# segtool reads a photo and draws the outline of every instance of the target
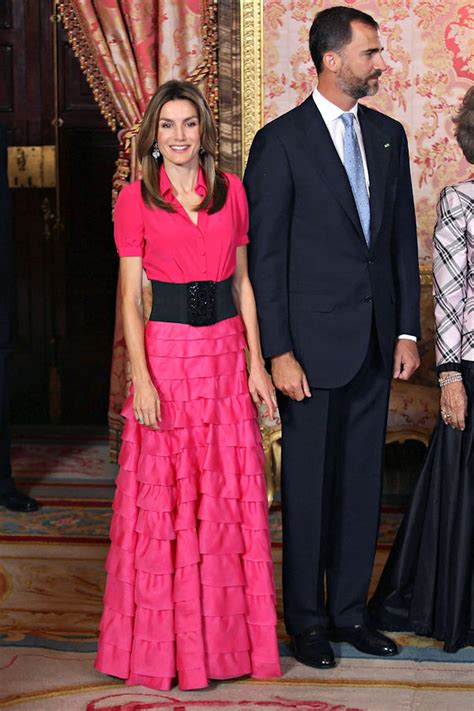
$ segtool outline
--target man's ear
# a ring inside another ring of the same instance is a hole
[[[341,58],[337,53],[333,51],[328,51],[323,56],[323,65],[324,69],[332,73],[336,73],[339,69],[341,62]]]

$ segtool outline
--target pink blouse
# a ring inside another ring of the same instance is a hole
[[[139,256],[143,258],[143,266],[149,279],[178,283],[209,280],[220,281],[230,277],[235,270],[236,247],[248,243],[248,207],[243,185],[237,176],[226,172],[229,184],[226,202],[221,210],[211,215],[204,211],[198,211],[198,225],[194,225],[184,209],[175,198],[168,176],[162,166],[160,174],[160,187],[162,196],[171,203],[177,212],[170,213],[153,206],[149,209],[142,200],[140,181],[135,181],[123,188],[116,203],[114,217],[114,235],[118,253],[121,257],[130,256]],[[197,195],[204,196],[206,189],[204,174],[200,168],[196,190]]]

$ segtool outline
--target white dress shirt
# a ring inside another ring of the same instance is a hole
[[[315,88],[312,95],[315,103],[328,130],[337,152],[344,166],[344,143],[345,127],[341,117],[343,113],[349,113],[344,111],[339,107],[328,100]],[[360,124],[358,117],[358,104],[356,103],[349,112],[355,115],[354,127],[362,157],[364,172],[368,194],[370,195],[370,182],[363,139]],[[417,341],[416,336],[402,334],[397,338]]]

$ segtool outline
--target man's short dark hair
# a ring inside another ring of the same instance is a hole
[[[329,51],[338,52],[352,40],[352,22],[359,22],[374,28],[378,30],[378,24],[369,14],[344,6],[336,6],[317,13],[310,30],[309,37],[309,45],[310,53],[318,74],[323,70],[323,55]]]
[[[453,120],[456,126],[455,135],[459,145],[460,146],[467,161],[472,164],[474,163],[474,85],[467,92],[464,97],[461,106]]]

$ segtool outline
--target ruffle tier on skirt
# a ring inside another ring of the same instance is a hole
[[[182,689],[204,688],[210,679],[226,679],[249,674],[256,679],[280,675],[277,640],[274,585],[263,469],[264,459],[255,409],[248,392],[242,323],[238,316],[208,327],[193,327],[183,324],[148,322],[145,336],[149,368],[160,396],[162,419],[159,432],[137,424],[130,395],[122,413],[126,417],[110,534],[111,544],[106,563],[107,577],[96,666],[102,672],[126,679],[128,684],[140,684],[160,690],[170,689],[176,676]]]

